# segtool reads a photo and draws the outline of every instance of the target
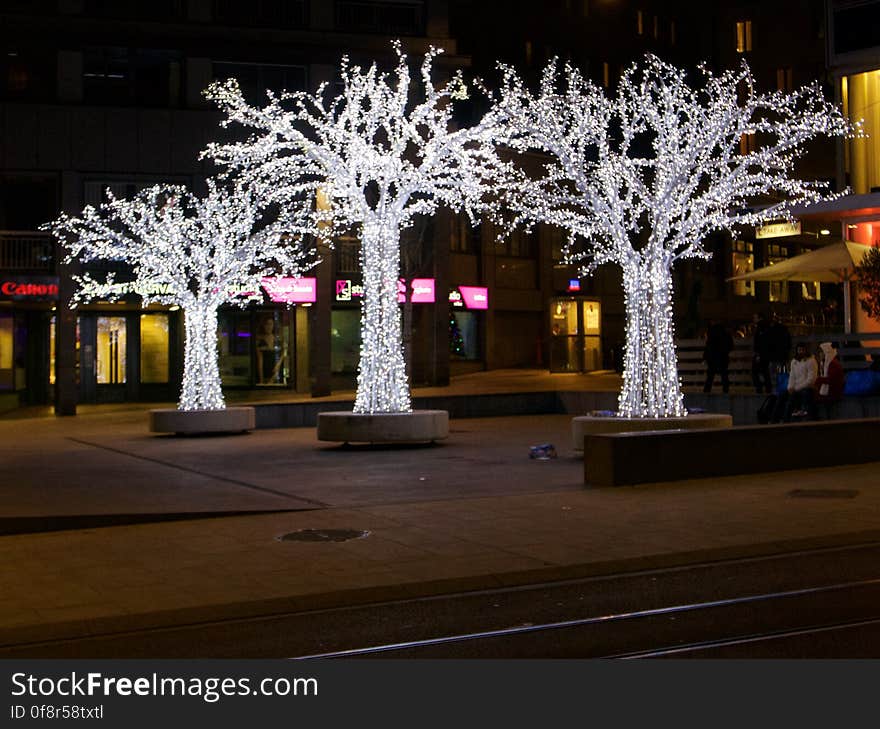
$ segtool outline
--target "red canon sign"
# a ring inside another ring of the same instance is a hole
[[[59,296],[59,285],[57,277],[40,277],[18,276],[7,278],[0,278],[0,298],[16,300],[57,300]]]

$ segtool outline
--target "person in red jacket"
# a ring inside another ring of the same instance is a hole
[[[830,418],[829,405],[840,400],[843,394],[845,377],[843,367],[838,357],[838,351],[831,342],[824,342],[819,345],[822,359],[820,366],[820,375],[816,380],[816,404],[826,406],[824,407]]]

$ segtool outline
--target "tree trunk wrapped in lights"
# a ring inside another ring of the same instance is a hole
[[[362,300],[362,335],[355,412],[409,412],[411,408],[402,344],[400,308],[398,302],[399,260],[399,233],[393,221],[366,223],[363,227],[363,241],[361,249],[362,267],[364,274],[364,296]]]
[[[73,304],[94,299],[114,299],[130,291],[141,295],[143,307],[153,303],[178,306],[184,310],[185,333],[183,382],[178,408],[185,411],[224,409],[218,364],[217,309],[223,304],[246,305],[249,301],[262,299],[261,282],[268,275],[296,275],[315,264],[313,251],[304,244],[304,231],[312,230],[314,213],[307,199],[289,199],[276,218],[267,216],[265,198],[250,187],[220,185],[208,179],[208,194],[201,199],[180,186],[158,185],[145,189],[131,199],[115,199],[108,189],[108,201],[99,207],[86,206],[80,217],[64,215],[43,227],[50,229],[66,244],[69,260],[122,262],[131,265],[135,279],[132,284],[120,284],[111,279],[99,282],[87,274],[78,278],[79,288]]]
[[[627,327],[622,390],[619,398],[618,413],[625,417],[661,417],[686,415],[677,372],[672,313],[672,293],[673,285],[670,267],[662,261],[655,263],[639,261],[623,266],[623,281]]]
[[[185,329],[183,378],[179,408],[183,410],[203,410],[222,409],[225,405],[221,388],[217,354],[217,311],[209,305],[194,304],[184,310],[184,323]]]
[[[206,92],[228,116],[223,124],[240,123],[254,133],[246,142],[209,146],[206,155],[235,172],[276,191],[279,198],[306,193],[324,198],[320,234],[325,238],[353,227],[361,235],[364,290],[361,327],[362,340],[355,413],[411,412],[410,396],[402,350],[400,312],[397,300],[397,283],[400,273],[400,234],[414,223],[415,216],[432,215],[441,205],[473,215],[486,206],[487,194],[496,191],[507,166],[497,158],[492,117],[488,116],[474,126],[455,130],[452,124],[452,101],[467,98],[467,88],[459,73],[438,89],[431,80],[433,59],[442,51],[430,49],[420,69],[421,88],[414,90],[409,65],[398,43],[393,44],[399,60],[394,74],[381,73],[374,64],[367,69],[342,61],[340,94],[328,99],[324,84],[313,94],[301,92],[270,94],[267,107],[249,106],[234,79],[215,84]]]
[[[628,417],[662,417],[686,415],[677,369],[672,318],[672,267],[680,259],[710,257],[702,242],[708,234],[790,217],[791,207],[828,198],[821,183],[794,178],[794,165],[804,153],[804,144],[816,137],[861,134],[859,126],[852,127],[837,108],[824,100],[817,83],[789,93],[759,93],[747,64],[717,76],[702,68],[703,83],[698,89],[689,85],[685,72],[650,56],[624,73],[613,97],[567,64],[561,74],[554,62],[545,69],[537,94],[529,90],[510,67],[502,67],[503,79],[494,114],[503,125],[505,142],[519,151],[538,150],[550,156],[540,180],[521,175],[505,196],[519,223],[543,222],[558,226],[570,233],[565,262],[579,265],[584,276],[605,263],[617,264],[623,271],[627,323],[623,388],[619,400],[619,414]]]

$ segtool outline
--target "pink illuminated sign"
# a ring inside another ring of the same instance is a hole
[[[488,309],[488,289],[484,287],[460,286],[458,288],[464,301],[466,309]]]
[[[262,278],[262,286],[273,302],[293,304],[298,303],[314,303],[316,299],[316,278],[272,277]]]
[[[417,278],[412,280],[411,287],[412,294],[411,299],[412,303],[434,303],[435,299],[435,281],[431,278]]]
[[[414,278],[411,282],[411,303],[434,303],[435,299],[435,284],[434,279],[424,278]],[[404,279],[399,279],[398,284],[398,303],[406,303],[407,288]]]

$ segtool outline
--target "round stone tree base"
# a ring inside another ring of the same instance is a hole
[[[410,443],[430,442],[448,438],[448,412],[440,410],[416,410],[406,413],[355,413],[347,411],[318,413],[317,440],[349,443],[403,444]]]
[[[150,410],[150,433],[174,433],[180,435],[188,435],[212,433],[240,433],[255,429],[255,411],[253,407],[230,407],[219,410],[200,410],[186,411],[175,409],[158,409]]]
[[[682,417],[648,418],[628,418],[609,416],[579,416],[572,419],[572,432],[573,446],[576,451],[583,451],[584,436],[590,434],[601,434],[627,432],[686,429],[728,428],[733,426],[732,416],[728,414],[695,413]]]

